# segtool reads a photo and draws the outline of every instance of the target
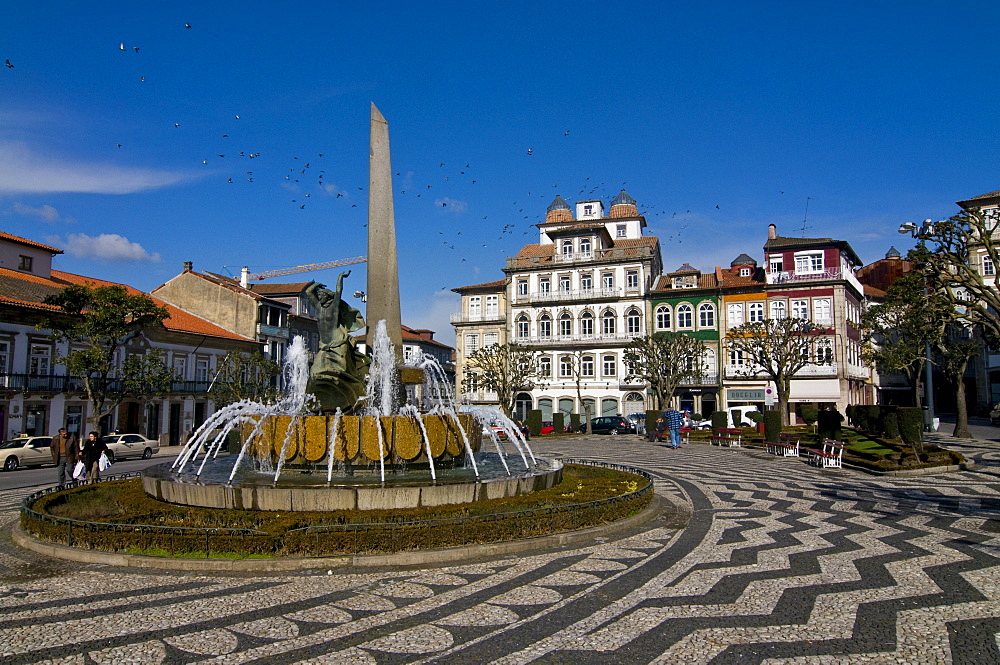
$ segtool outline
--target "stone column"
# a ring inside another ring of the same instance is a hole
[[[368,240],[366,321],[368,325],[367,342],[372,345],[375,328],[379,320],[385,320],[387,332],[397,358],[397,366],[402,364],[402,342],[399,287],[389,144],[388,123],[372,102],[370,126],[370,168],[369,191]]]

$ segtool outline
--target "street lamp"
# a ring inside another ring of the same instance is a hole
[[[928,339],[925,343],[925,400],[926,412],[924,426],[925,431],[930,432],[935,430],[933,424],[935,411],[933,385],[932,355],[930,343]],[[907,234],[916,239],[924,241],[934,233],[934,224],[931,219],[925,219],[920,226],[913,222],[902,223],[897,231],[901,234]],[[928,288],[925,283],[925,295],[929,295]]]

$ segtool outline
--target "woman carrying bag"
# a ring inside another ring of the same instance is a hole
[[[81,456],[87,470],[87,474],[86,479],[87,483],[94,483],[100,480],[100,458],[109,451],[107,445],[101,440],[96,432],[92,432],[88,435],[88,439],[83,446]]]

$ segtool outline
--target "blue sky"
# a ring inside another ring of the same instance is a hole
[[[537,240],[537,224],[556,193],[570,201],[614,197],[623,186],[638,202],[671,270],[685,262],[707,271],[746,252],[760,260],[769,222],[781,235],[847,239],[866,263],[881,258],[892,244],[905,251],[913,242],[895,231],[902,222],[953,215],[956,201],[1000,188],[996,162],[998,127],[995,48],[986,30],[1000,19],[1000,4],[987,2],[634,2],[245,3],[38,2],[9,4],[0,28],[0,75],[0,229],[66,249],[56,267],[150,290],[178,273],[188,259],[200,270],[236,275],[244,264],[257,271],[366,254],[368,112],[373,101],[390,123],[404,324],[435,329],[439,340],[454,341],[447,314],[458,309],[453,287],[500,279],[504,257]],[[365,289],[365,269],[355,265],[345,289]],[[334,282],[337,270],[286,278]]]

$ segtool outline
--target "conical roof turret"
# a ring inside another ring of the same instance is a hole
[[[637,203],[623,188],[619,194],[612,202],[609,213],[609,217],[613,218],[630,217],[638,216]]]
[[[548,206],[546,216],[546,223],[552,222],[573,221],[573,215],[571,207],[560,195],[556,195],[552,203]]]

